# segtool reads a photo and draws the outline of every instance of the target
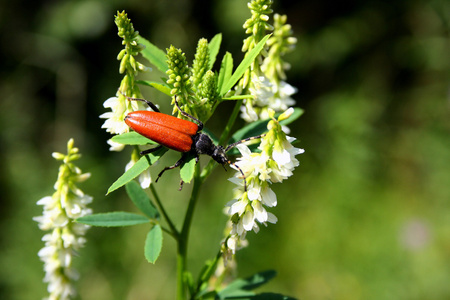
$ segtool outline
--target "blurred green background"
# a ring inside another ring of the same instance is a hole
[[[359,1],[275,1],[274,10],[287,16],[299,41],[296,51],[286,56],[292,67],[288,73],[288,81],[299,89],[294,99],[306,112],[290,129],[307,153],[297,156],[301,163],[287,183],[272,185],[280,201],[272,211],[279,219],[278,223],[248,235],[250,246],[238,253],[238,274],[244,277],[266,269],[276,269],[279,275],[263,289],[306,299],[450,299],[450,84],[450,4],[449,0]],[[240,48],[244,35],[242,25],[249,14],[244,0],[202,1],[198,0],[108,1],[19,1],[1,1],[0,8],[0,93],[1,213],[0,224],[0,299],[39,299],[46,295],[41,262],[37,256],[43,234],[32,219],[43,211],[35,204],[38,199],[52,194],[58,166],[50,152],[65,150],[67,140],[72,136],[83,154],[78,166],[93,176],[79,187],[95,198],[92,206],[96,212],[119,210],[135,211],[122,190],[105,197],[106,189],[123,171],[130,152],[110,153],[106,141],[110,137],[101,128],[104,100],[114,95],[121,79],[116,56],[122,47],[114,22],[115,11],[125,9],[139,32],[162,49],[172,44],[183,49],[191,62],[197,41],[201,37],[212,38],[218,31],[223,33],[222,52],[230,51],[236,61],[242,58]],[[175,251],[173,241],[166,236],[162,255],[155,265],[148,264],[142,256],[146,225],[122,229],[93,228],[89,231],[87,244],[75,262],[82,276],[77,285],[82,299],[173,299],[175,294]],[[231,199],[232,184],[225,180],[233,173],[217,168],[204,188],[194,218],[189,254],[190,269],[197,273],[204,260],[213,256],[218,248],[226,218],[221,212],[225,203]],[[183,215],[191,186],[187,184],[182,192],[177,191],[179,175],[171,171],[156,185],[170,212],[179,218]],[[168,98],[144,88],[145,97],[162,105],[162,111],[169,112]],[[217,116],[206,125],[218,134],[228,118]],[[180,154],[171,152],[152,173],[175,161]],[[155,71],[146,76],[157,80],[161,75]],[[225,112],[232,107],[224,105]]]

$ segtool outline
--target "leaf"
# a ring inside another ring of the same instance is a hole
[[[268,281],[276,276],[276,272],[272,270],[262,271],[264,272],[257,273],[250,277],[245,279],[238,278],[232,282],[222,290],[218,292],[219,299],[225,299],[228,297],[251,296],[255,296],[255,293],[250,291],[252,290],[268,282]],[[247,298],[241,298],[244,299],[256,299],[258,298],[249,297]]]
[[[187,155],[184,162],[183,163],[180,168],[180,176],[183,181],[187,183],[190,183],[194,175],[195,169],[196,160],[194,155]]]
[[[167,85],[152,81],[140,80],[136,80],[136,83],[144,85],[150,86],[165,94],[169,96],[172,96],[170,92],[171,90]]]
[[[223,86],[225,82],[228,82],[232,74],[233,64],[233,60],[232,55],[228,52],[227,51],[222,60],[219,74],[218,79],[218,86],[219,94],[221,95],[226,94],[221,92]]]
[[[219,95],[224,96],[236,83],[250,66],[255,59],[263,48],[267,40],[271,35],[266,35],[251,51],[247,53],[247,54],[237,68],[229,80],[225,81],[221,87]]]
[[[108,194],[124,185],[141,174],[144,171],[158,160],[159,160],[162,155],[167,151],[167,148],[162,148],[154,152],[141,157],[136,163],[121,176],[109,187],[107,194]]]
[[[225,97],[221,99],[227,101],[234,100],[239,100],[248,99],[252,99],[255,97],[252,95],[232,95],[234,96],[226,97]]]
[[[117,211],[118,212],[101,213],[89,215],[76,219],[77,222],[93,226],[112,227],[117,227],[130,226],[140,224],[148,223],[151,221],[147,217],[133,213]]]
[[[110,139],[114,142],[127,145],[142,145],[153,144],[157,144],[157,143],[141,135],[136,132],[132,131],[133,132],[129,132],[114,136]]]
[[[145,257],[150,263],[155,263],[161,252],[162,246],[162,241],[163,239],[161,225],[157,224],[152,227],[152,228],[147,235],[145,243],[144,251]]]
[[[127,193],[133,202],[139,209],[141,211],[151,219],[159,219],[159,213],[157,209],[152,202],[144,190],[140,186],[136,181],[131,181],[126,184],[126,189]]]
[[[193,277],[191,272],[185,271],[183,274],[183,280],[189,291],[189,294],[192,295],[195,293],[194,282]]]
[[[166,62],[166,53],[141,36],[138,36],[138,42],[144,45],[145,49],[141,52],[144,58],[145,58],[152,64],[162,72],[164,73],[168,70],[168,66]]]
[[[211,40],[208,45],[209,51],[209,64],[208,69],[211,70],[215,62],[217,55],[219,51],[222,39],[222,34],[220,33],[218,34],[216,34]]]

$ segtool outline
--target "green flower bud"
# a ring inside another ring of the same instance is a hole
[[[191,89],[190,72],[185,55],[180,49],[176,49],[174,46],[170,46],[167,50],[167,62],[169,69],[165,72],[169,75],[169,79],[165,82],[172,87],[171,94],[174,95],[182,95],[181,99],[186,101],[188,96],[194,92]]]
[[[194,86],[194,87],[198,87],[202,81],[203,78],[209,67],[209,55],[208,42],[207,40],[203,38],[198,41],[198,43],[194,61],[193,64],[193,70],[192,79]]]

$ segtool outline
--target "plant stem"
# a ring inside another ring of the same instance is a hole
[[[185,279],[186,267],[187,251],[188,239],[191,225],[195,206],[197,202],[200,189],[202,182],[200,175],[200,167],[197,163],[194,178],[194,183],[192,192],[188,207],[186,213],[182,229],[177,240],[178,244],[177,253],[177,299],[181,300],[185,299],[186,293]]]
[[[234,109],[220,138],[219,143],[221,146],[226,141],[230,132],[239,113],[243,100],[237,100]],[[206,178],[207,178],[212,171],[216,165],[215,161],[211,159],[207,165],[203,170],[200,177],[202,183]]]
[[[243,100],[237,100],[235,106],[231,115],[220,138],[219,143],[221,145],[223,145],[226,141],[233,126],[238,115],[240,111],[240,108],[242,105]]]
[[[175,238],[176,240],[179,236],[179,232],[178,231],[172,222],[165,209],[161,201],[153,184],[151,184],[150,187],[150,189],[154,198],[158,205],[162,214],[171,230],[171,236],[172,234]]]

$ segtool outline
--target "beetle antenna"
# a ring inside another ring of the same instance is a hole
[[[227,161],[228,164],[235,167],[238,171],[242,174],[244,182],[244,189],[246,193],[247,191],[247,186],[246,179],[245,175],[240,167],[234,163],[230,161]]]
[[[191,115],[187,113],[181,109],[178,103],[178,101],[175,97],[175,104],[182,115],[189,118],[193,119],[198,125],[198,131],[201,131],[203,128],[203,123],[199,120]]]
[[[226,152],[238,145],[247,141],[248,141],[261,138],[265,136],[267,134],[262,134],[260,135],[243,139],[229,145],[225,148],[225,152]]]
[[[156,112],[160,112],[160,110],[151,102],[145,99],[137,98],[130,97],[126,95],[121,92],[122,95],[128,99],[126,100],[133,101],[140,101],[146,103],[152,110]]]

